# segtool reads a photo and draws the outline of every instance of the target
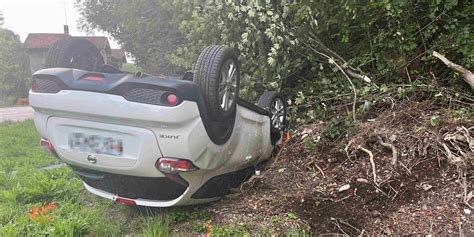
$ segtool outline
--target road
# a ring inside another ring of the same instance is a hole
[[[0,123],[6,121],[22,121],[28,119],[32,119],[33,117],[34,111],[31,107],[27,106],[24,106],[20,107],[12,107],[0,108]]]

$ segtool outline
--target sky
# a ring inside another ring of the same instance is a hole
[[[18,34],[23,42],[29,33],[63,33],[63,26],[66,22],[66,18],[69,26],[69,31],[71,35],[76,36],[86,35],[86,33],[79,30],[77,26],[80,15],[78,11],[74,6],[75,0],[0,0],[0,10],[3,14],[4,20],[4,26]],[[109,40],[112,48],[119,48],[118,44],[109,36]],[[108,36],[105,33],[95,32],[95,36]]]

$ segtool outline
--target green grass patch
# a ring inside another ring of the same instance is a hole
[[[49,164],[60,163],[57,159],[41,149],[38,144],[40,137],[36,131],[32,120],[18,123],[0,123],[0,236],[118,236],[131,234],[141,236],[169,236],[171,232],[165,216],[159,218],[138,213],[134,208],[127,207],[93,195],[85,190],[82,183],[68,167],[45,170],[37,169]],[[41,209],[49,205],[55,206],[42,214]]]

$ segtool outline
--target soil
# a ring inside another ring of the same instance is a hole
[[[404,101],[400,104],[380,106],[371,110],[364,118],[360,125],[344,138],[332,141],[323,138],[324,123],[313,124],[294,130],[292,138],[282,145],[280,153],[268,163],[260,176],[254,176],[238,190],[219,201],[199,208],[209,213],[212,225],[242,226],[251,233],[266,231],[273,233],[286,233],[292,229],[310,229],[313,234],[326,234],[331,233],[355,235],[366,234],[447,234],[474,235],[474,211],[464,202],[466,194],[474,188],[472,166],[474,153],[466,146],[463,164],[455,164],[448,160],[439,143],[443,135],[460,127],[473,127],[473,121],[455,119],[447,115],[446,110],[427,101],[423,102]],[[372,168],[368,154],[359,148],[363,147],[373,153],[377,177],[374,181]],[[397,162],[393,164],[393,154],[391,149],[381,145],[379,139],[391,144],[397,149]],[[440,124],[433,124],[433,116],[439,117]],[[180,224],[184,228],[191,223],[184,223]]]

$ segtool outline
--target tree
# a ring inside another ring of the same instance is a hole
[[[163,73],[172,74],[185,71],[185,69],[171,62],[169,56],[178,47],[183,43],[184,37],[178,28],[178,24],[174,21],[172,12],[172,6],[170,1],[153,0],[154,1],[146,0],[129,1],[121,0],[105,0],[99,1],[77,0],[76,5],[82,16],[81,27],[85,30],[91,30],[96,29],[107,32],[116,39],[124,50],[131,53],[135,59],[136,63],[149,72],[158,74]]]
[[[13,31],[0,27],[0,96],[2,100],[9,98],[18,98],[27,96],[30,85],[31,73],[29,69],[28,60],[28,56],[24,53],[20,39]]]

